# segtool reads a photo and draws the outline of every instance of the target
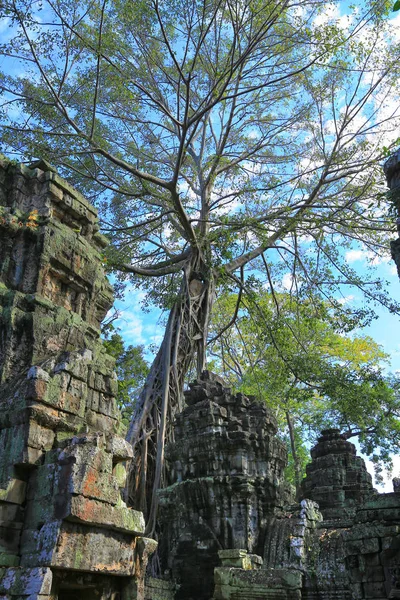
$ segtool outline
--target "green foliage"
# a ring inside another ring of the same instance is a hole
[[[225,332],[210,345],[214,359],[213,368],[219,371],[235,388],[264,400],[278,418],[281,428],[289,442],[289,418],[294,434],[288,471],[292,480],[296,461],[300,473],[304,474],[307,455],[304,449],[314,443],[322,429],[338,426],[348,438],[358,437],[362,451],[372,457],[378,468],[391,465],[390,453],[399,453],[400,406],[399,383],[393,378],[386,377],[381,366],[389,358],[374,340],[364,335],[343,335],[342,331],[354,329],[356,323],[343,309],[340,313],[315,297],[300,302],[287,293],[273,295],[264,292],[252,295],[251,302],[244,298],[234,329]],[[226,321],[226,315],[232,313],[237,297],[231,293],[218,299],[213,320],[213,331],[222,330]]]
[[[108,353],[116,359],[116,368],[118,379],[118,389],[117,402],[125,424],[129,423],[135,407],[135,403],[143,386],[147,376],[149,368],[148,364],[144,357],[144,346],[141,345],[135,346],[130,345],[126,347],[122,336],[118,333],[114,332],[109,337],[103,341],[105,347]]]

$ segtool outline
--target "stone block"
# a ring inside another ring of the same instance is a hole
[[[65,371],[61,371],[60,373],[56,374],[46,386],[42,385],[45,382],[41,382],[39,393],[37,392],[38,382],[34,380],[34,388],[36,396],[32,393],[33,398],[60,409],[65,412],[80,416],[84,416],[86,405],[87,386],[85,382],[75,378]]]
[[[61,526],[61,520],[42,523],[40,527],[35,525],[34,529],[27,528],[22,531],[20,548],[21,556],[21,566],[28,567],[51,566],[53,554],[56,547]]]
[[[20,461],[23,455],[25,447],[26,433],[25,425],[20,425],[15,427],[6,427],[0,431],[0,444],[1,466],[6,469]]]
[[[123,531],[138,534],[144,533],[145,525],[143,513],[124,507],[116,507],[94,500],[90,500],[81,496],[76,496],[71,498],[69,505],[66,509],[66,514],[62,517],[71,520],[78,521],[100,527],[111,528],[117,531]]]
[[[361,577],[361,581],[366,583],[385,582],[385,576],[383,568],[380,566],[368,566],[368,567]]]
[[[25,509],[25,521],[30,529],[41,526],[43,523],[55,520],[57,518],[55,509],[56,499],[53,495],[50,494],[46,496],[42,495],[36,497],[32,500],[27,502],[27,505]]]
[[[114,475],[116,481],[119,488],[123,488],[126,486],[127,478],[127,471],[124,464],[120,463],[119,463],[117,464],[116,464],[113,470],[113,477]]]
[[[152,577],[147,577],[145,581],[145,600],[175,600],[175,594],[179,586],[170,581],[165,581],[160,579],[156,579]],[[121,600],[132,600],[133,596],[124,598],[124,595]]]
[[[0,553],[18,554],[21,528],[22,523],[6,523],[4,524],[0,524]]]
[[[262,600],[266,599],[277,600],[301,600],[302,578],[302,573],[298,571],[286,569],[280,569],[256,570],[256,571],[231,568],[217,567],[215,570],[215,584],[214,600],[248,600],[255,598]]]
[[[54,492],[54,479],[57,466],[51,463],[40,466],[33,471],[30,477],[27,492],[27,500],[36,500],[40,501],[41,498],[48,498],[53,496]]]
[[[109,432],[117,432],[118,423],[114,418],[99,413],[92,410],[87,410],[86,415],[86,420],[91,429],[96,431]]]
[[[369,554],[381,551],[380,550],[380,542],[379,538],[376,537],[372,538],[365,538],[358,540],[349,540],[346,545],[347,552],[350,554]]]
[[[58,460],[61,464],[73,463],[84,472],[86,465],[100,472],[112,473],[113,459],[111,453],[107,450],[105,437],[101,434],[93,434],[76,436],[72,439],[70,444],[66,446],[59,455]]]
[[[21,523],[23,519],[23,512],[20,505],[17,504],[3,503],[0,502],[0,523],[8,522]]]
[[[35,566],[46,565],[60,568],[64,570],[85,571],[102,574],[133,576],[135,567],[134,560],[135,541],[132,535],[127,535],[109,530],[101,530],[68,523],[52,524],[52,530],[49,534],[48,539],[43,539],[43,535],[36,536],[36,544],[30,543],[21,558],[21,566]],[[35,532],[28,532],[25,539],[27,539]]]
[[[126,461],[133,457],[133,452],[131,444],[121,437],[117,436],[112,436],[110,443],[110,451],[113,457],[113,462]]]
[[[363,585],[364,598],[369,600],[382,599],[387,598],[385,584],[382,580],[381,582],[365,582]]]
[[[53,431],[43,427],[33,421],[29,423],[28,435],[26,440],[26,444],[31,447],[35,449],[42,450],[48,450],[52,448],[55,437],[55,433]]]
[[[92,388],[88,388],[88,392],[87,407],[91,409],[93,411],[98,412],[99,408],[100,393]]]
[[[86,466],[80,469],[78,465],[62,465],[58,470],[55,479],[55,487],[57,494],[61,496],[67,493],[80,494],[88,498],[99,500],[114,505],[118,505],[120,498],[120,493],[118,484],[116,479],[112,474],[98,471],[90,466]]]
[[[9,568],[0,580],[0,593],[9,593],[13,595],[27,595],[36,594],[45,595],[50,594],[51,590],[53,574],[49,568],[33,568],[17,569]]]
[[[14,567],[18,566],[20,562],[20,558],[18,555],[6,552],[0,552],[0,567]]]
[[[25,501],[27,484],[23,481],[18,479],[11,479],[5,484],[0,484],[0,501],[12,503],[21,505]]]
[[[249,569],[251,568],[251,561],[248,555],[247,550],[241,549],[229,549],[225,550],[218,550],[218,556],[221,562],[222,567],[231,567]]]

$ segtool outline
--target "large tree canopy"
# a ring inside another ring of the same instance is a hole
[[[9,32],[0,47],[4,73],[0,76],[2,149],[28,160],[36,156],[50,160],[102,209],[103,228],[113,242],[110,264],[148,290],[150,299],[171,310],[165,337],[147,380],[129,434],[136,452],[134,502],[149,513],[149,532],[153,531],[157,502],[155,493],[162,478],[164,444],[174,412],[180,408],[184,376],[196,352],[198,372],[204,367],[208,322],[217,286],[248,284],[248,269],[262,269],[270,285],[288,271],[295,287],[301,278],[302,290],[318,286],[331,298],[345,283],[364,287],[366,294],[388,304],[375,279],[363,282],[343,261],[337,247],[362,242],[371,254],[385,251],[390,225],[376,199],[382,190],[380,161],[398,123],[398,103],[391,105],[391,98],[398,93],[399,50],[385,21],[386,2],[360,2],[341,17],[336,6],[321,0],[158,0],[129,2],[118,0],[3,0],[0,11]]]

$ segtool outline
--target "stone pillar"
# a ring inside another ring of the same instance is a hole
[[[142,513],[128,509],[122,500],[120,490],[125,484],[125,464],[132,458],[132,450],[123,437],[124,433],[115,399],[117,388],[113,359],[107,355],[99,338],[100,323],[112,303],[112,289],[104,274],[101,255],[107,241],[99,232],[96,210],[43,160],[29,168],[0,159],[0,596],[2,600],[48,600],[91,599],[132,600],[143,597],[143,565],[156,543],[142,539],[144,521]]]

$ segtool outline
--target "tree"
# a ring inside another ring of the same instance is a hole
[[[148,517],[148,532],[153,533],[157,506],[156,490],[161,482],[165,439],[169,439],[174,413],[182,407],[181,393],[186,371],[196,354],[198,372],[204,368],[207,331],[216,289],[227,284],[241,287],[254,267],[261,268],[271,282],[281,269],[311,286],[326,284],[329,294],[344,283],[361,286],[362,280],[342,262],[337,245],[364,242],[371,253],[383,253],[390,225],[376,205],[377,191],[382,192],[380,161],[398,120],[398,104],[391,110],[389,100],[398,87],[398,47],[389,40],[383,14],[390,8],[385,2],[359,3],[346,24],[334,14],[329,18],[324,0],[190,0],[161,1],[73,0],[3,0],[0,10],[11,30],[0,47],[6,69],[0,79],[2,102],[2,148],[28,160],[37,156],[50,160],[102,209],[103,229],[113,242],[109,264],[149,292],[149,299],[170,310],[165,336],[141,394],[128,435],[134,447],[136,466],[131,499]],[[367,295],[388,302],[379,289],[380,281],[373,280],[365,287]]]
[[[305,448],[316,441],[323,428],[339,427],[347,438],[357,437],[363,452],[371,456],[378,469],[384,464],[391,466],[391,453],[399,453],[400,409],[399,384],[394,377],[386,377],[381,366],[388,358],[379,345],[367,336],[348,336],[349,331],[356,325],[352,316],[349,322],[345,313],[340,315],[327,304],[316,298],[299,300],[286,293],[273,294],[262,292],[242,300],[242,308],[233,328],[225,329],[228,316],[232,311],[226,305],[236,305],[238,299],[233,295],[226,295],[217,301],[213,316],[212,329],[219,332],[211,342],[210,353],[215,357],[213,367],[225,377],[233,387],[245,393],[254,395],[267,404],[277,417],[282,431],[286,431],[289,449],[290,473],[299,492],[306,461]]]

